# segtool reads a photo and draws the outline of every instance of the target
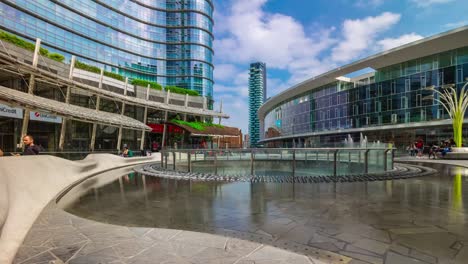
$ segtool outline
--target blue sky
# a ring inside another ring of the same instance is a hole
[[[215,0],[215,36],[214,49],[215,79],[214,96],[217,103],[214,107],[219,108],[218,102],[223,101],[223,110],[232,117],[223,124],[241,128],[244,134],[248,132],[248,67],[251,62],[262,61],[267,63],[268,73],[268,98],[300,82],[337,67],[379,52],[468,24],[468,0],[299,0]]]

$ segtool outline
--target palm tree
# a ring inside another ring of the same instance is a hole
[[[462,133],[462,129],[465,113],[468,107],[468,92],[466,89],[468,85],[468,81],[462,88],[460,92],[458,93],[453,84],[444,86],[439,90],[435,89],[435,86],[426,87],[439,95],[439,98],[434,99],[441,104],[445,108],[449,114],[453,126],[454,140],[457,147],[462,147],[463,139]]]

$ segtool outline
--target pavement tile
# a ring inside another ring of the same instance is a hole
[[[391,252],[389,252],[386,257],[385,262],[385,264],[425,264],[427,263],[416,259],[401,255]]]
[[[353,243],[354,246],[364,249],[371,252],[382,255],[389,249],[390,245],[385,243],[380,242],[375,240],[367,239],[361,239]]]

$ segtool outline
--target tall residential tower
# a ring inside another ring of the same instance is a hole
[[[261,62],[257,62],[250,65],[249,80],[249,125],[250,147],[256,147],[260,138],[260,131],[261,131],[259,119],[257,113],[258,110],[266,100],[267,93],[266,64]]]

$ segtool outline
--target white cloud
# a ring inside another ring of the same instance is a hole
[[[357,57],[370,48],[372,43],[374,42],[378,34],[388,29],[399,21],[401,16],[395,13],[385,12],[378,16],[372,17],[368,17],[363,19],[349,20],[344,21],[342,31],[343,39],[341,40],[339,45],[333,48],[331,56],[332,60],[338,62],[345,62]]]
[[[384,2],[384,0],[358,0],[357,2],[356,0],[355,6],[362,8],[373,7],[377,7],[383,4]]]
[[[424,37],[415,33],[409,33],[411,34],[406,34],[401,36],[397,38],[386,38],[379,41],[377,43],[381,48],[383,50],[388,50],[405,44],[419,40],[423,38]]]
[[[298,58],[315,56],[325,48],[330,40],[321,36],[316,39],[307,37],[303,27],[300,23],[291,17],[276,13],[267,13],[262,10],[262,6],[267,0],[240,0],[232,1],[233,5],[227,17],[223,19],[223,22],[228,24],[223,26],[229,28],[230,34],[215,41],[214,46],[216,52],[216,56],[223,62],[231,62],[247,64],[253,61],[258,60],[266,62],[271,67],[285,69]]]
[[[315,24],[310,30],[305,28],[300,22],[289,16],[264,11],[263,6],[268,0],[233,0],[229,1],[221,1],[225,8],[220,8],[215,15],[217,19],[215,30],[216,39],[214,43],[215,55],[215,75],[216,83],[214,89],[216,101],[223,100],[223,108],[232,118],[225,124],[241,128],[247,134],[248,118],[248,65],[256,60],[266,62],[269,71],[273,69],[287,74],[285,78],[268,78],[268,97],[273,96],[296,84],[363,56],[372,54],[388,47],[406,43],[420,37],[413,33],[396,38],[378,39],[383,34],[399,21],[401,16],[395,13],[385,12],[379,15],[350,20],[345,20],[339,28],[331,27],[325,27]],[[377,5],[382,4],[384,0],[367,0],[366,2]]]
[[[449,28],[455,28],[459,27],[466,26],[468,25],[468,20],[464,20],[462,21],[461,21],[450,23],[445,24],[444,27]]]
[[[453,0],[409,0],[418,6],[421,7],[427,7],[431,6],[435,4],[444,4],[455,1]]]
[[[217,64],[214,70],[214,77],[215,81],[227,81],[231,80],[236,77],[239,73],[240,71],[235,65],[231,64]]]

